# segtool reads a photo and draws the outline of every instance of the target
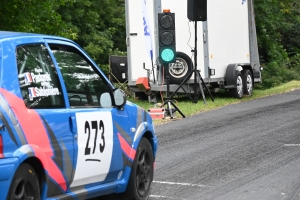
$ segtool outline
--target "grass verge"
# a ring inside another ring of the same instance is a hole
[[[251,97],[246,96],[241,99],[237,99],[229,96],[227,92],[221,90],[221,91],[212,94],[214,99],[214,103],[208,94],[206,94],[206,103],[205,105],[201,96],[200,96],[199,100],[196,104],[191,101],[191,99],[185,96],[183,97],[178,97],[173,99],[173,103],[178,107],[185,116],[190,116],[198,113],[223,107],[227,105],[260,98],[272,95],[284,93],[292,91],[296,89],[300,89],[300,81],[292,81],[285,84],[272,88],[265,90],[254,90]],[[155,107],[159,106],[151,104],[147,101],[137,100],[132,99],[134,98],[129,98],[128,100],[142,107],[146,110]],[[155,119],[153,123],[157,125],[171,121],[168,116],[164,119]],[[173,120],[177,120],[183,117],[177,112]]]

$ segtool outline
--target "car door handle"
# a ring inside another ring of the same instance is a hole
[[[69,118],[70,128],[71,132],[73,133],[77,133],[76,120],[76,118],[72,116]]]

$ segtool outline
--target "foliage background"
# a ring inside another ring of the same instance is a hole
[[[262,72],[262,77],[263,83],[256,86],[262,89],[273,87],[292,80],[300,80],[300,6],[300,0],[254,0],[255,9],[259,51],[261,64],[264,69]]]
[[[126,36],[125,13],[125,0],[50,0],[46,1],[34,0],[2,0],[0,3],[0,30],[42,33],[63,36],[76,41],[97,63],[106,72],[108,71],[109,55],[126,55],[126,44],[125,40]],[[261,64],[264,69],[262,73],[263,84],[256,84],[256,88],[263,89],[273,87],[292,80],[300,80],[300,0],[254,0],[259,51]]]

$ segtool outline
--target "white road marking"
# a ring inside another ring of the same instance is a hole
[[[190,186],[195,187],[207,187],[209,186],[197,184],[187,183],[170,182],[162,181],[153,181],[153,183],[165,184],[174,185]]]
[[[157,195],[150,195],[150,197],[159,199],[162,198],[173,199],[175,198],[165,196]]]
[[[284,146],[289,147],[295,147],[295,146],[299,147],[300,145],[300,144],[284,144]]]

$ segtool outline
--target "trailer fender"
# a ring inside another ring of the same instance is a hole
[[[242,71],[243,70],[242,66],[241,66],[237,63],[233,64],[230,64],[227,66],[225,78],[225,88],[227,89],[236,88],[236,77],[237,73]]]

